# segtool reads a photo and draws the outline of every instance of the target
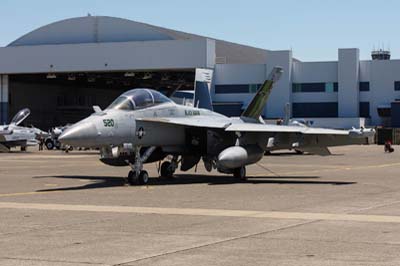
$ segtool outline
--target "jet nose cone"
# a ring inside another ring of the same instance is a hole
[[[86,122],[82,123],[79,123],[70,127],[63,132],[58,138],[59,141],[63,144],[79,147],[91,147],[96,144],[95,143],[98,133],[97,135],[97,130],[95,126],[92,122]]]

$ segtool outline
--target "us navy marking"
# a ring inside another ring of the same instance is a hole
[[[193,110],[185,110],[185,115],[188,116],[193,116],[200,115],[200,111],[196,110],[191,111]]]
[[[146,133],[143,127],[141,127],[137,130],[136,135],[138,138],[138,139],[142,139],[144,135],[145,137]]]

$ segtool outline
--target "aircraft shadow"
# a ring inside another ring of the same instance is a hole
[[[358,183],[356,182],[332,181],[314,180],[320,178],[317,176],[267,176],[263,177],[261,176],[251,177],[250,175],[248,181],[242,181],[230,176],[214,176],[191,174],[177,174],[174,179],[154,178],[150,178],[149,181],[148,186],[157,186],[180,185],[198,184],[219,185],[231,185],[241,183],[260,185],[263,184],[288,184],[311,185],[350,185]],[[75,176],[77,175],[70,176],[62,175],[60,176],[38,176],[33,178],[49,178],[72,179],[93,180],[94,182],[80,186],[57,188],[53,188],[37,190],[38,192],[61,191],[83,190],[100,188],[115,187],[126,185],[126,179],[124,178],[104,176]]]
[[[297,156],[314,156],[314,154],[306,153],[302,154],[298,154],[294,152],[272,152],[272,153],[264,155],[264,156],[268,157],[273,156],[271,157],[276,157]],[[337,153],[333,154],[328,155],[330,156],[341,156],[345,155],[340,153]]]

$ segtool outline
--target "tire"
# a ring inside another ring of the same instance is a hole
[[[147,171],[144,171],[144,170],[140,172],[138,179],[140,185],[145,185],[147,184],[149,179],[149,175],[148,175]]]
[[[304,152],[300,150],[295,150],[296,154],[302,155],[303,153],[304,155]]]
[[[61,148],[61,143],[58,141],[57,140],[54,144],[55,148],[58,150],[62,149]]]
[[[163,162],[161,166],[160,173],[161,177],[169,178],[173,178],[173,171],[171,169],[171,163],[167,161],[166,161],[164,162]]]
[[[138,183],[138,178],[135,173],[134,171],[129,171],[128,176],[128,183],[133,186],[133,185],[137,185]]]
[[[45,143],[47,150],[53,150],[55,146],[53,142],[54,141],[49,140],[48,139]]]
[[[239,168],[234,169],[233,173],[234,177],[243,181],[246,181],[247,180],[246,173],[246,169],[244,166]]]

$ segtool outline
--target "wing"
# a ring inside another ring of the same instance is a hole
[[[243,132],[247,132],[270,133],[296,133],[308,135],[324,134],[325,135],[349,135],[349,131],[345,130],[339,130],[319,128],[315,128],[296,126],[274,125],[266,124],[244,123],[236,123],[238,124],[233,124],[227,127],[226,131]]]
[[[368,144],[368,137],[373,137],[375,133],[374,129],[368,130],[364,129],[342,130],[319,128],[314,128],[303,126],[270,125],[266,124],[240,123],[229,125],[225,130],[242,133],[262,134],[267,140],[267,150],[293,149],[320,155],[329,155],[330,153],[327,147],[335,146],[359,144]]]

